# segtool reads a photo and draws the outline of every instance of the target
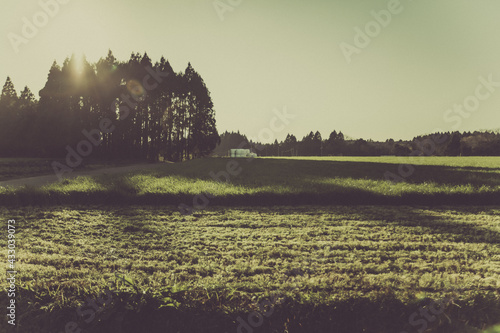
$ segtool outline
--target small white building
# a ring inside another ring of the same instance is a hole
[[[233,158],[252,158],[257,157],[257,154],[251,152],[250,149],[230,149],[229,154],[230,157]]]

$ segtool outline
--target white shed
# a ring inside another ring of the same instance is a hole
[[[250,149],[230,149],[230,154],[229,154],[231,158],[250,158],[257,157],[257,154],[251,152]]]

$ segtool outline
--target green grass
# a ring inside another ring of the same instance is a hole
[[[0,158],[0,181],[18,178],[30,177],[48,174],[54,171],[50,165],[50,161],[46,159],[28,158]]]
[[[480,168],[489,168],[496,169],[500,168],[500,157],[492,156],[462,156],[458,157],[440,156],[413,156],[415,157],[397,156],[331,156],[329,157],[280,157],[280,159],[293,160],[329,161],[344,162],[357,162],[374,163],[397,164],[402,164],[425,165],[431,166],[433,165],[453,167],[460,167],[467,168],[471,167]],[[260,157],[264,159],[275,159],[275,157]]]
[[[97,315],[95,321],[87,325],[80,320],[80,327],[92,327],[92,332],[236,332],[238,315],[246,318],[255,308],[258,301],[273,294],[283,299],[283,304],[276,306],[275,313],[264,321],[262,328],[268,332],[416,332],[416,328],[409,325],[409,316],[420,308],[449,295],[454,299],[428,328],[433,332],[471,332],[476,332],[500,321],[500,207],[386,207],[368,206],[237,208],[212,207],[192,216],[184,216],[174,209],[147,206],[103,207],[66,206],[46,208],[0,209],[0,217],[17,219],[16,236],[18,243],[18,272],[20,332],[61,331],[66,322],[77,319],[75,308],[87,298],[96,299],[110,283],[118,290],[113,304]],[[118,272],[129,279],[130,283],[119,282],[114,275]]]
[[[177,205],[181,203],[193,206],[193,196],[203,193],[211,193],[210,204],[232,206],[238,205],[347,204],[492,204],[500,202],[500,157],[421,157],[409,158],[387,157],[331,157],[327,158],[260,158],[252,160],[241,159],[236,161],[242,173],[229,177],[228,182],[217,182],[210,176],[210,172],[217,174],[226,170],[230,159],[203,159],[175,164],[162,164],[150,170],[123,175],[107,175],[100,177],[81,177],[46,186],[40,189],[27,188],[15,190],[0,187],[0,200],[6,204],[44,203],[49,204],[74,204],[85,203]],[[391,182],[383,176],[389,171],[397,175],[399,166],[410,161],[415,171],[402,182]]]
[[[18,332],[60,332],[67,321],[76,321],[90,332],[237,332],[237,317],[247,318],[262,300],[273,296],[284,302],[274,305],[272,316],[264,318],[260,332],[362,332],[385,333],[418,332],[408,321],[412,313],[427,309],[434,300],[452,297],[444,312],[428,325],[428,332],[496,332],[488,326],[500,323],[500,157],[421,157],[412,159],[393,157],[330,157],[326,158],[266,158],[236,160],[242,172],[225,183],[213,180],[208,173],[226,171],[229,159],[203,159],[174,164],[161,164],[147,171],[96,177],[81,177],[37,188],[0,188],[0,215],[3,220],[15,218],[18,262]],[[110,285],[115,291],[112,301],[88,325],[76,315],[76,308],[87,300],[97,299]],[[192,215],[182,215],[176,207],[182,203],[192,206],[194,197],[203,193],[214,195]],[[414,164],[414,172],[398,183],[385,180],[385,172],[398,173],[398,166],[408,163]],[[5,331],[5,321],[1,321],[0,332]],[[7,297],[4,292],[0,298],[4,305]],[[6,249],[6,238],[2,238],[2,248]]]
[[[27,158],[0,158],[0,181],[45,175],[54,174],[54,171],[51,164],[54,161],[64,164],[66,160],[62,159]],[[75,169],[78,170],[92,170],[105,167],[119,166],[128,164],[134,161],[102,161],[91,159],[86,159],[80,166]]]

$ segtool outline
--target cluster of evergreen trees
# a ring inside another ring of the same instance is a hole
[[[236,133],[224,132],[221,136],[221,142],[214,151],[215,156],[226,156],[229,149],[241,147],[250,148],[261,156],[376,156],[387,155],[408,156],[412,154],[440,156],[500,156],[500,132],[486,131],[465,132],[461,133],[457,132],[435,133],[431,135],[419,136],[407,141],[389,139],[383,142],[360,139],[353,140],[345,138],[342,132],[332,131],[327,140],[323,140],[319,131],[311,132],[298,141],[293,134],[288,134],[285,140],[280,142],[276,140],[271,144],[263,144],[250,141],[243,135]]]
[[[212,154],[218,156],[226,156],[229,149],[240,148],[249,148],[261,156],[320,156],[339,155],[344,149],[346,141],[342,132],[333,131],[327,140],[323,140],[319,131],[311,132],[299,141],[293,134],[288,134],[285,140],[281,142],[275,141],[271,144],[264,144],[250,141],[243,135],[238,132],[234,133],[225,131],[221,136],[221,141]]]
[[[210,94],[202,78],[189,63],[184,73],[175,73],[169,63],[163,57],[154,65],[148,55],[133,54],[127,62],[119,62],[110,51],[106,57],[93,64],[74,56],[66,59],[61,68],[55,61],[50,70],[45,86],[39,93],[40,97],[38,101],[26,86],[18,97],[11,79],[7,78],[0,97],[0,156],[7,157],[27,156],[34,157],[61,157],[66,155],[68,146],[75,148],[81,140],[89,139],[83,134],[101,129],[100,122],[104,119],[111,120],[110,131],[102,133],[102,142],[93,150],[93,157],[121,158],[157,160],[160,156],[173,161],[189,159],[208,155],[220,140],[216,127],[215,114]]]
[[[329,135],[328,139],[323,140],[319,131],[313,132],[311,131],[308,135],[304,136],[299,142],[293,134],[288,134],[286,138],[282,143],[278,143],[276,139],[273,145],[264,145],[262,151],[262,155],[296,156],[326,156],[339,154],[345,143],[345,139],[343,133],[334,131]]]

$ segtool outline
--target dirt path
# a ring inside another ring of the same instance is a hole
[[[63,178],[65,179],[78,177],[79,176],[90,176],[111,175],[130,172],[135,171],[149,169],[161,165],[161,163],[150,163],[148,164],[141,164],[118,167],[106,168],[87,171],[73,171],[73,172],[64,174]],[[36,187],[41,186],[59,181],[58,177],[54,173],[49,175],[32,177],[16,179],[4,181],[0,181],[0,187],[11,187],[34,186]]]

